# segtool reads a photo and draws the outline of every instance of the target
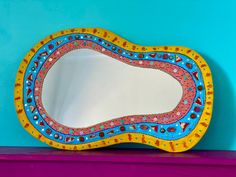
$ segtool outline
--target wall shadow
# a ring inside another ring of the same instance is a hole
[[[194,149],[199,149],[204,150],[202,149],[213,150],[233,150],[233,146],[236,133],[235,125],[236,123],[235,94],[230,81],[225,72],[227,68],[223,68],[213,60],[202,53],[203,59],[204,57],[210,67],[213,76],[214,92],[214,102],[213,113],[210,125],[205,135],[199,143]]]

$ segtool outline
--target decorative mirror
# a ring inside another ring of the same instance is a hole
[[[95,28],[83,28],[66,30],[53,34],[41,41],[29,51],[19,67],[15,84],[15,105],[20,122],[27,131],[35,137],[51,146],[61,149],[74,150],[82,150],[103,147],[121,143],[140,143],[152,146],[170,152],[178,152],[185,151],[196,145],[205,133],[211,120],[213,101],[213,86],[211,72],[205,60],[196,52],[188,48],[175,46],[159,46],[153,47],[141,46],[131,43],[107,30]]]

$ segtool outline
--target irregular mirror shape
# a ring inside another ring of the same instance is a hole
[[[205,133],[210,123],[212,112],[214,92],[211,72],[205,60],[194,50],[179,46],[142,46],[134,44],[107,30],[96,28],[73,28],[53,34],[42,40],[30,50],[21,62],[15,82],[14,99],[17,114],[22,125],[31,135],[52,147],[69,150],[83,150],[103,147],[123,143],[140,143],[170,152],[182,152],[190,149],[198,143]]]
[[[51,117],[58,122],[66,126],[78,128],[86,127],[124,116],[132,115],[155,114],[165,113],[171,111],[177,106],[181,99],[182,95],[182,89],[181,85],[177,80],[167,73],[156,69],[145,68],[132,66],[117,60],[111,57],[90,49],[78,49],[69,52],[60,58],[49,71],[44,79],[42,95],[42,100],[44,108]]]

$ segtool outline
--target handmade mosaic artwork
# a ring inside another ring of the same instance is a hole
[[[95,28],[83,28],[66,30],[53,34],[41,41],[34,47],[29,52],[22,61],[17,74],[15,85],[15,103],[16,109],[20,122],[27,131],[35,137],[51,146],[61,149],[74,150],[82,150],[102,147],[122,143],[139,143],[149,145],[170,152],[181,152],[189,149],[196,145],[205,133],[209,125],[211,119],[213,103],[213,85],[211,72],[205,60],[196,52],[189,48],[174,46],[158,46],[154,47],[140,46],[132,43],[106,30]],[[109,56],[119,61],[135,67],[139,67],[157,69],[166,72],[176,79],[182,85],[183,93],[181,100],[174,110],[166,113],[128,116],[117,118],[88,127],[80,128],[74,128],[68,127],[57,122],[51,117],[47,113],[42,103],[42,88],[44,79],[47,73],[60,58],[67,53],[73,50],[84,48],[91,49]]]

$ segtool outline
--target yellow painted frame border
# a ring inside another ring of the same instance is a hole
[[[198,53],[191,49],[185,47],[177,46],[142,46],[134,44],[115,34],[107,30],[102,29],[98,28],[74,28],[72,29],[64,30],[51,35],[47,37],[35,45],[27,54],[21,63],[18,71],[16,76],[14,94],[14,101],[17,112],[18,117],[20,122],[25,129],[36,138],[44,142],[50,146],[61,149],[72,150],[82,150],[103,147],[116,144],[123,143],[131,143],[129,142],[145,144],[151,146],[170,152],[180,152],[185,151],[190,149],[199,142],[202,137],[205,133],[209,125],[211,119],[213,107],[213,102],[214,96],[212,75],[209,67],[205,60]],[[46,43],[55,38],[68,34],[72,34],[74,33],[83,33],[95,35],[101,38],[113,43],[118,46],[127,50],[135,52],[149,52],[153,51],[158,52],[173,52],[185,55],[194,60],[200,69],[201,70],[205,87],[206,96],[205,105],[204,109],[197,125],[191,133],[184,137],[180,139],[174,140],[164,140],[156,138],[151,136],[138,133],[125,133],[120,135],[116,135],[110,138],[89,143],[74,145],[65,144],[56,142],[45,137],[32,125],[28,119],[24,110],[23,99],[23,82],[24,76],[27,66],[37,50]],[[130,134],[132,137],[132,141],[129,141]]]

